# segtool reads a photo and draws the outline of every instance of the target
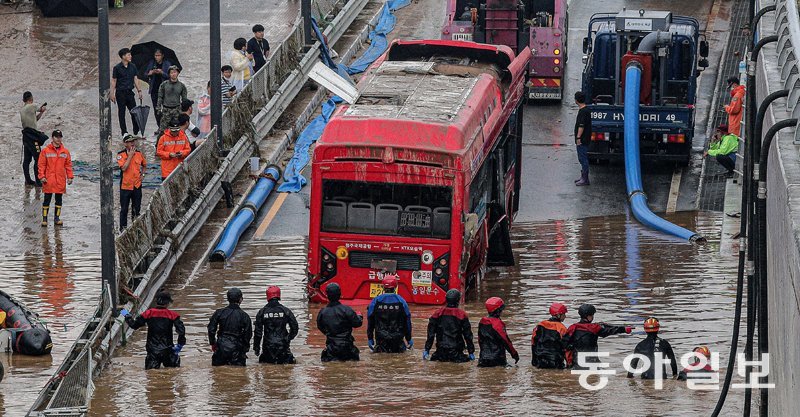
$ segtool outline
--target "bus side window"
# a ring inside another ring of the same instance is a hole
[[[483,219],[486,214],[486,208],[488,200],[487,194],[489,190],[490,177],[487,174],[487,168],[490,164],[490,161],[488,157],[474,178],[470,186],[470,199],[469,212],[477,214],[479,222]]]

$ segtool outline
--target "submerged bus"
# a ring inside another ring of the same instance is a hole
[[[469,290],[481,279],[487,265],[513,265],[509,231],[519,206],[522,109],[526,70],[531,54],[527,49],[517,57],[509,47],[453,41],[393,41],[387,52],[372,65],[358,85],[360,96],[355,104],[339,107],[315,147],[312,164],[307,288],[311,301],[325,302],[325,286],[336,281],[342,288],[342,299],[367,301],[381,293],[383,274],[394,273],[399,277],[398,292],[410,302],[422,304],[443,304],[447,289]]]

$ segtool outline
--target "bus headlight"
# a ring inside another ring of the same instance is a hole
[[[553,70],[555,73],[559,73],[560,72],[560,68],[558,67],[554,67]]]
[[[561,51],[558,49],[554,49],[554,52],[553,50],[554,55],[560,55]]]
[[[422,253],[422,255],[421,259],[423,264],[428,265],[432,264],[434,260],[433,252],[429,250],[427,250]]]

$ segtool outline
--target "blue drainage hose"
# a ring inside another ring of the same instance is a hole
[[[624,121],[624,151],[626,180],[628,196],[633,213],[637,220],[647,227],[694,242],[705,240],[701,235],[667,221],[655,215],[648,207],[646,196],[642,189],[642,181],[640,161],[639,134],[639,106],[641,75],[641,68],[635,63],[630,63],[626,69],[625,88]]]
[[[217,262],[224,261],[231,256],[241,236],[244,232],[254,221],[259,210],[275,187],[276,184],[281,175],[280,169],[276,166],[270,165],[264,171],[262,176],[258,181],[233,219],[226,227],[216,247],[212,253],[210,259],[213,262]]]

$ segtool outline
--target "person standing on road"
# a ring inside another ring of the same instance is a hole
[[[179,353],[186,343],[185,328],[179,314],[166,307],[173,301],[170,292],[160,291],[155,296],[156,306],[147,310],[134,320],[126,309],[119,312],[125,319],[126,324],[132,329],[136,330],[147,325],[147,333],[145,369],[157,369],[161,367],[180,367],[180,360]],[[177,335],[177,344],[173,344],[173,330]]]
[[[160,111],[156,106],[158,102],[158,94],[161,83],[169,79],[169,68],[173,65],[170,61],[164,59],[164,54],[160,49],[156,49],[154,53],[154,58],[147,64],[146,71],[148,78],[149,88],[149,92],[151,99],[157,126],[160,126],[161,115]]]
[[[710,156],[715,157],[716,161],[727,170],[726,176],[731,177],[735,169],[736,153],[739,147],[739,139],[735,134],[729,133],[729,127],[726,125],[719,125],[717,130],[709,145],[709,149],[704,152],[704,157]]]
[[[635,347],[634,354],[643,355],[649,359],[648,368],[641,373],[641,379],[656,379],[655,370],[655,357],[658,353],[660,362],[665,356],[668,361],[671,368],[673,377],[678,377],[677,362],[674,352],[668,340],[657,337],[660,329],[660,323],[655,317],[649,317],[644,322],[644,327],[647,337]],[[660,379],[666,378],[667,374],[666,363],[662,363],[662,367]],[[631,362],[631,369],[638,369],[639,358],[635,357]],[[631,378],[634,376],[632,372],[628,372],[627,377]]]
[[[395,293],[399,282],[395,274],[387,274],[383,280],[384,292],[373,299],[368,308],[367,320],[368,324],[367,328],[368,346],[373,352],[400,353],[413,347],[411,315],[407,302],[401,296]],[[403,340],[408,340],[408,346]]]
[[[207,84],[206,93],[201,96],[198,101],[198,113],[197,124],[200,130],[200,135],[203,139],[208,135],[211,129],[211,86],[210,81]]]
[[[727,79],[728,89],[730,90],[731,102],[723,108],[728,115],[728,129],[727,133],[736,135],[737,137],[741,135],[741,124],[743,116],[743,103],[745,95],[745,87],[739,84],[739,78],[735,76],[732,76]]]
[[[446,292],[446,306],[439,309],[430,317],[427,332],[427,338],[423,355],[423,359],[429,359],[433,361],[454,362],[467,362],[475,359],[474,354],[475,350],[471,326],[466,312],[458,307],[461,296],[460,290],[451,289]],[[430,350],[436,340],[436,351],[430,356]],[[464,353],[465,347],[469,355]]]
[[[178,80],[179,72],[178,67],[173,65],[169,69],[169,79],[161,84],[159,88],[157,106],[161,115],[161,120],[159,126],[159,134],[162,134],[167,128],[170,121],[179,116],[181,111],[180,107],[182,102],[187,99],[187,90],[184,84]]]
[[[29,91],[23,92],[23,106],[20,110],[20,116],[22,127],[22,133],[23,149],[24,155],[22,165],[26,185],[41,187],[41,182],[37,179],[39,155],[42,147],[49,137],[38,129],[37,123],[46,111],[46,103],[40,106],[36,106],[33,102],[33,94]],[[33,162],[33,178],[30,174],[30,166],[32,160]]]
[[[118,53],[121,60],[113,69],[112,74],[112,80],[109,100],[117,104],[120,130],[123,137],[128,132],[125,118],[127,113],[136,106],[136,101],[133,92],[134,87],[137,91],[139,100],[142,100],[142,92],[138,84],[137,67],[131,62],[132,58],[130,49],[126,48],[122,48]],[[144,135],[140,130],[137,121],[132,115],[131,117],[133,128],[133,133]]]
[[[590,354],[598,352],[598,339],[621,333],[625,333],[630,334],[633,328],[628,326],[615,326],[602,323],[593,323],[594,316],[596,312],[596,308],[590,304],[584,304],[579,307],[578,312],[581,319],[579,322],[574,324],[569,327],[565,336],[567,343],[567,365],[578,369],[582,368],[579,357],[579,353],[588,353]],[[599,362],[599,358],[592,355],[587,355],[584,362]]]
[[[180,127],[180,123],[178,118],[173,118],[169,123],[169,130],[162,135],[157,143],[156,156],[161,159],[161,170],[162,180],[165,180],[189,154],[192,150],[188,139]]]
[[[223,111],[231,103],[237,92],[236,88],[231,79],[233,68],[229,65],[225,65],[221,67],[221,88]]]
[[[259,363],[284,364],[294,364],[296,361],[290,349],[290,342],[297,336],[299,329],[298,323],[292,311],[280,303],[281,297],[280,287],[270,286],[266,291],[267,303],[256,315],[253,346],[255,354],[259,357]]]
[[[246,354],[249,350],[252,336],[252,322],[250,316],[239,307],[243,299],[243,293],[237,288],[230,288],[226,294],[229,305],[224,308],[216,310],[212,316],[208,325],[208,339],[213,353],[212,358],[212,366],[232,365],[237,366],[246,366]]]
[[[506,350],[510,353],[516,364],[520,358],[507,333],[505,324],[501,318],[505,305],[502,299],[498,297],[491,297],[484,303],[489,315],[480,320],[478,328],[478,338],[480,349],[480,353],[478,363],[478,367],[486,367],[509,366],[506,356]]]
[[[576,119],[574,130],[574,136],[576,145],[578,160],[581,166],[581,177],[575,181],[575,186],[586,186],[590,185],[589,176],[589,165],[588,150],[591,140],[592,125],[590,112],[586,104],[586,95],[581,91],[577,91],[574,96],[575,102],[578,105],[579,109]]]
[[[326,346],[321,355],[321,360],[325,362],[336,361],[359,361],[359,349],[355,346],[352,334],[353,329],[361,327],[363,323],[363,318],[360,313],[356,313],[352,308],[340,303],[341,289],[337,283],[329,283],[325,289],[329,304],[319,312],[317,319],[317,327],[326,337]]]
[[[567,330],[563,323],[566,317],[567,307],[560,303],[553,303],[549,309],[550,319],[540,322],[533,331],[531,340],[532,356],[532,365],[541,369],[565,369],[565,360],[566,345],[565,337]]]
[[[257,73],[266,63],[266,59],[268,58],[270,50],[270,46],[268,42],[264,37],[264,26],[257,24],[253,26],[252,31],[254,35],[247,43],[247,52],[253,56],[254,65],[253,66],[253,74]]]
[[[232,77],[232,82],[238,92],[242,91],[245,85],[249,83],[251,76],[254,57],[252,53],[247,53],[247,40],[243,38],[237,38],[234,43],[234,49],[231,53],[230,58],[230,64],[233,70]]]
[[[142,182],[146,166],[146,160],[143,154],[137,149],[136,144],[137,138],[129,134],[124,139],[125,149],[117,153],[117,162],[121,170],[120,191],[119,199],[120,203],[120,232],[127,227],[129,206],[132,205],[132,213],[131,218],[134,219],[139,216],[140,212],[142,197]]]
[[[195,138],[199,137],[201,132],[199,128],[191,122],[191,116],[193,113],[193,109],[194,101],[188,99],[184,99],[181,103],[180,107],[181,109],[181,115],[185,115],[187,119],[188,123],[187,127],[184,130],[188,136],[190,135]]]
[[[74,177],[70,152],[62,143],[63,133],[59,130],[53,130],[51,137],[51,143],[45,147],[39,155],[38,166],[38,178],[42,182],[43,186],[44,197],[42,209],[42,226],[46,228],[48,213],[53,195],[55,195],[55,207],[54,224],[59,226],[63,224],[61,219],[62,207],[62,198],[66,191],[67,185],[72,183]]]

